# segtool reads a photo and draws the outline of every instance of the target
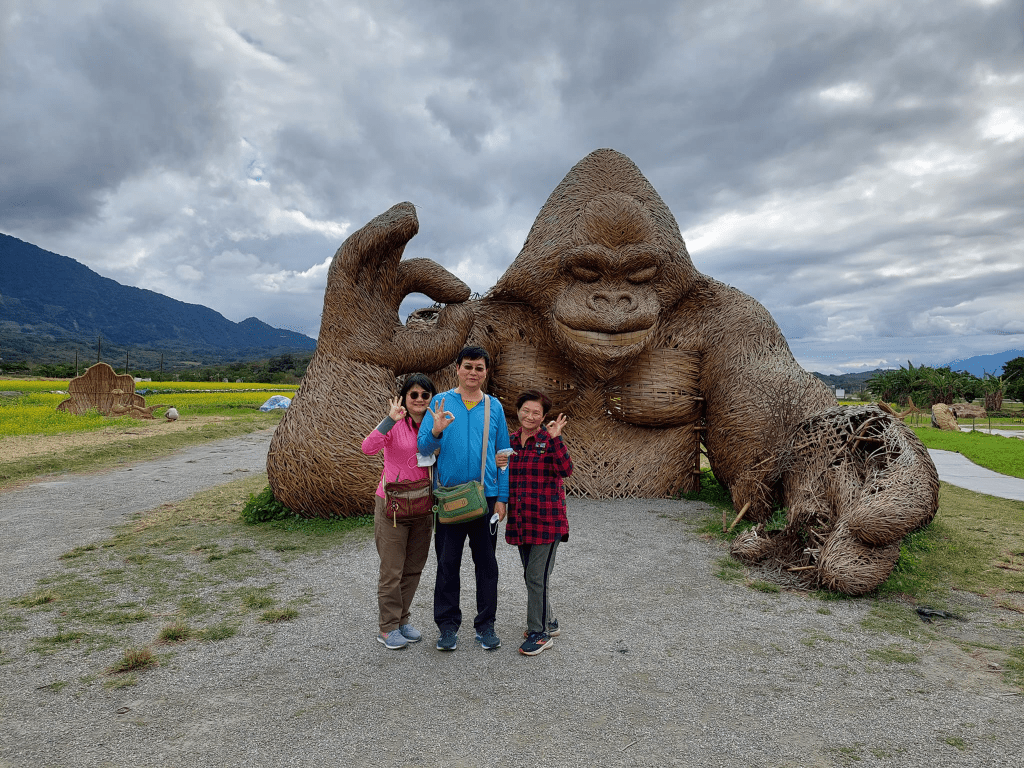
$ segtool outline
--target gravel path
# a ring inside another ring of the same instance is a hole
[[[430,622],[432,556],[412,609],[427,641],[405,650],[391,652],[374,642],[376,551],[365,536],[329,554],[302,558],[289,565],[279,597],[314,596],[297,621],[268,627],[248,621],[237,636],[217,643],[188,642],[131,688],[109,691],[98,685],[59,694],[40,686],[86,673],[58,656],[0,664],[0,766],[509,766],[1018,766],[1024,747],[1024,701],[991,669],[995,652],[956,643],[1010,635],[1021,645],[1021,615],[993,610],[968,593],[955,608],[970,621],[912,625],[903,636],[864,627],[876,605],[866,600],[822,602],[797,592],[766,593],[714,576],[725,550],[692,531],[708,512],[702,503],[661,500],[602,502],[571,500],[571,540],[561,548],[554,576],[555,603],[564,631],[551,650],[531,659],[514,652],[525,620],[525,591],[515,550],[499,542],[500,585],[498,631],[506,645],[484,653],[464,625],[456,653],[443,654],[432,648],[437,634]],[[262,468],[268,435],[257,433],[101,475],[53,480],[0,495],[5,596],[24,592],[41,574],[57,569],[56,553],[104,536],[127,515]],[[468,554],[462,610],[471,617],[473,593]]]

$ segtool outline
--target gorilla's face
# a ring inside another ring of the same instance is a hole
[[[653,284],[659,274],[662,260],[647,244],[631,244],[615,249],[596,243],[574,247],[562,255],[563,287],[555,299],[551,315],[555,336],[575,355],[610,362],[635,355],[646,348],[662,307]]]
[[[550,316],[555,337],[574,362],[598,374],[633,358],[649,346],[666,299],[676,300],[679,292],[665,281],[671,273],[669,255],[648,215],[632,198],[621,194],[607,194],[594,198],[586,207],[576,229],[575,243],[558,254],[558,293],[553,297]]]

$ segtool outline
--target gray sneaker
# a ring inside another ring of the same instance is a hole
[[[377,640],[388,649],[400,649],[406,647],[409,642],[397,628],[387,633],[377,632]]]
[[[422,640],[422,633],[410,624],[399,625],[399,631],[409,643],[415,643]]]
[[[457,633],[453,630],[442,630],[439,640],[437,642],[436,648],[441,651],[452,651],[456,650],[457,644]]]
[[[501,640],[496,634],[492,625],[489,625],[476,632],[475,640],[481,644],[483,650],[492,650],[501,646]]]

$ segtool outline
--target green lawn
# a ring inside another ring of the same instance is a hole
[[[978,465],[999,473],[1024,479],[1024,440],[976,432],[949,432],[928,427],[911,427],[926,447],[957,452]]]

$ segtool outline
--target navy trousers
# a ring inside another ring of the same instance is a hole
[[[475,568],[477,613],[473,623],[477,631],[494,624],[497,605],[498,569],[495,553],[498,529],[491,533],[489,522],[497,497],[488,497],[488,512],[482,517],[463,523],[437,525],[435,533],[435,550],[437,562],[437,573],[434,594],[434,619],[440,631],[449,630],[457,631],[461,625],[462,615],[460,604],[460,574],[465,543],[468,538]]]

